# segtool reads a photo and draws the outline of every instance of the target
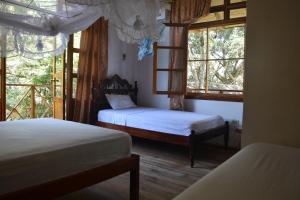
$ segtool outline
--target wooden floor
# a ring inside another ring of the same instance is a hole
[[[187,149],[179,146],[154,142],[138,139],[133,140],[133,152],[138,154],[141,156],[140,187],[140,192],[141,200],[167,200],[171,199],[195,182],[200,179],[224,161],[233,155],[236,151],[215,147],[202,145],[199,149],[195,168],[190,168],[188,159],[188,153]],[[94,186],[61,198],[61,200],[124,200],[129,199],[129,174],[125,174]]]

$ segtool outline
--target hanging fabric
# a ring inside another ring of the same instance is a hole
[[[149,38],[154,41],[158,40],[160,36],[159,34],[162,23],[161,21],[157,21],[157,17],[159,16],[160,3],[159,0],[110,0],[110,5],[106,6],[105,15],[109,20],[116,30],[118,35],[119,39],[127,43],[138,43],[145,38]]]
[[[0,45],[0,57],[9,57],[17,55],[21,55],[28,58],[37,59],[51,55],[51,56],[61,54],[65,50],[70,34],[86,29],[88,27],[101,16],[101,13],[99,7],[86,6],[68,3],[63,0],[34,0],[30,1],[26,0],[3,0],[0,4],[0,28],[1,32]]]
[[[208,14],[211,3],[211,0],[177,0],[172,4],[171,19],[171,23],[180,23],[189,24],[200,17]],[[170,79],[169,83],[170,109],[183,110],[183,103],[185,91],[185,80],[183,79],[181,74],[175,71],[171,71],[169,75]],[[172,46],[183,47],[187,47],[187,29],[180,27],[174,27],[171,29],[170,40]],[[170,68],[180,70],[186,70],[187,64],[188,63],[184,63],[186,54],[186,52],[182,51],[172,51],[170,54]]]
[[[159,16],[160,4],[160,0],[67,0],[67,2],[72,3],[83,5],[96,6],[102,6],[103,16],[110,20],[108,21],[113,25],[117,32],[119,39],[125,42],[130,43],[138,43],[142,40],[146,38],[151,38],[151,40],[156,41],[159,39],[160,35],[159,36],[160,29],[162,22],[156,20]]]
[[[138,43],[143,39],[148,37],[155,41],[159,38],[158,22],[156,20],[160,6],[158,0],[2,0],[0,3],[0,57],[9,57],[17,55],[21,55],[25,57],[36,59],[43,57],[61,54],[66,48],[69,37],[69,35],[85,29],[102,16],[105,16],[115,28],[120,39],[128,43]]]
[[[92,96],[92,89],[93,83],[96,85],[100,85],[101,81],[106,78],[108,65],[108,21],[102,17],[93,24],[93,25],[86,30],[82,32],[81,38],[80,49],[79,67],[78,78],[76,93],[74,113],[74,121],[85,123],[90,123],[90,111]]]

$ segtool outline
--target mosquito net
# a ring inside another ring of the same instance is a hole
[[[116,30],[120,39],[129,43],[136,43],[147,37],[157,40],[159,36],[158,23],[156,19],[159,13],[159,0],[0,0],[0,57],[8,57],[16,55],[16,54],[31,58],[38,58],[50,55],[56,55],[60,54],[65,50],[68,41],[69,35],[85,29],[100,17],[105,16],[110,22]]]

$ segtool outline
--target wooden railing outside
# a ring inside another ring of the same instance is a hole
[[[52,100],[52,96],[51,85],[44,85],[24,84],[6,84],[7,90],[6,88],[7,95],[10,91],[14,91],[14,87],[17,88],[24,87],[24,92],[16,99],[14,105],[9,105],[8,106],[9,102],[7,102],[6,109],[6,120],[22,119],[35,118],[52,117],[53,113],[52,106],[53,105]]]

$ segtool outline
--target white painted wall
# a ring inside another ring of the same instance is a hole
[[[300,87],[300,62],[299,58],[300,52],[300,28],[299,24],[300,14],[299,9],[300,5],[300,1],[292,0],[282,1],[278,0],[271,1],[247,1],[247,37],[246,41],[247,55],[246,63],[245,96],[246,94],[245,105],[244,130],[242,136],[242,140],[243,146],[257,142],[263,142],[300,147],[300,95],[299,91]]]
[[[117,36],[115,29],[110,25],[109,26],[108,47],[108,76],[112,75],[117,74],[121,77],[126,79],[131,82],[135,81],[134,80],[134,70],[137,63],[136,45],[127,44],[121,41]],[[125,60],[123,60],[123,54],[127,54]]]

